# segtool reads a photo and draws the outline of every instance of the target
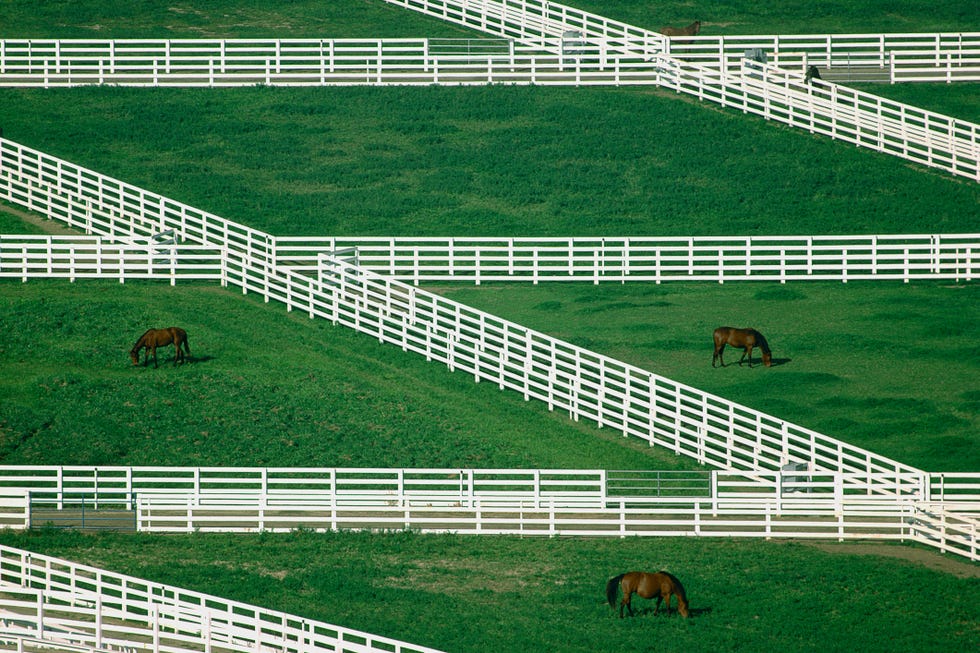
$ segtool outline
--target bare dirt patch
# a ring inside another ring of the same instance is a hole
[[[807,542],[807,544],[826,552],[854,555],[873,555],[898,559],[924,566],[930,569],[954,575],[961,578],[980,578],[980,565],[946,554],[913,546],[896,544],[892,545],[872,542],[864,543],[845,543]]]
[[[0,211],[16,216],[24,221],[41,229],[45,234],[56,235],[77,236],[82,234],[54,220],[48,219],[38,214],[24,211],[2,203],[0,203]]]

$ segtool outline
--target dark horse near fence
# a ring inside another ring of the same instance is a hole
[[[144,366],[148,364],[149,359],[152,354],[155,367],[158,367],[156,349],[174,344],[176,351],[174,361],[174,366],[185,361],[185,353],[190,354],[189,344],[186,332],[178,327],[170,327],[162,329],[149,329],[140,337],[129,353],[134,365],[139,365],[140,349],[145,349],[145,355]]]
[[[701,21],[698,20],[685,27],[680,28],[676,28],[668,26],[664,26],[659,30],[661,34],[669,37],[682,36],[693,36],[699,34],[701,26]]]
[[[685,618],[689,617],[688,604],[685,590],[678,579],[668,572],[664,571],[653,573],[633,571],[609,579],[606,588],[607,599],[611,607],[615,609],[618,590],[622,589],[623,597],[619,605],[620,618],[623,618],[623,607],[627,608],[631,617],[635,615],[631,606],[631,598],[634,593],[645,599],[656,598],[655,615],[658,611],[662,601],[666,600],[666,610],[670,611],[671,596],[675,595],[677,599],[677,610]]]
[[[741,329],[729,327],[719,327],[713,332],[714,348],[712,367],[716,366],[716,361],[720,361],[724,368],[723,353],[726,345],[744,349],[739,365],[748,357],[749,367],[752,367],[752,352],[754,347],[759,347],[762,351],[762,362],[767,367],[771,367],[771,350],[764,336],[758,331],[754,329]]]

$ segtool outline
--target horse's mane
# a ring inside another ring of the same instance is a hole
[[[757,341],[759,347],[767,354],[771,354],[771,350],[765,337],[757,330],[753,328],[752,331]]]
[[[669,572],[661,569],[660,573],[666,576],[671,580],[675,587],[675,592],[686,604],[686,593],[684,588],[678,578]]]

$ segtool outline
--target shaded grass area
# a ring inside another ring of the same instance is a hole
[[[938,0],[928,3],[905,0],[898,2],[883,0],[832,0],[815,4],[804,0],[781,0],[776,3],[761,4],[734,0],[718,1],[698,0],[668,0],[656,3],[643,0],[578,0],[566,4],[603,16],[655,30],[664,25],[682,26],[701,19],[703,35],[736,34],[800,34],[908,32],[955,32],[978,31],[980,19],[973,5],[968,0]]]
[[[892,157],[845,145],[667,93],[646,89],[498,87],[462,88],[357,88],[142,89],[102,88],[0,91],[0,124],[9,138],[84,166],[262,230],[281,235],[758,235],[826,233],[955,233],[975,230],[979,185],[921,169]]]
[[[322,320],[315,320],[214,286],[171,286],[141,283],[57,282],[0,282],[0,330],[7,335],[0,342],[0,460],[8,464],[399,467],[485,467],[652,469],[692,467],[693,463],[583,423],[572,423],[566,415],[486,383],[474,384],[471,377]],[[158,351],[161,367],[133,367],[126,353],[146,328],[179,325],[188,331],[192,363],[173,368],[173,347]]]
[[[716,394],[875,452],[930,471],[975,471],[980,465],[977,376],[980,371],[980,289],[975,285],[876,283],[797,283],[783,285],[766,283],[690,284],[544,284],[533,287],[502,284],[442,289],[452,299],[639,366],[685,384]],[[727,368],[711,368],[712,329],[722,325],[759,328],[772,345],[775,365],[771,369],[739,367],[740,350],[726,350]]]
[[[979,635],[980,579],[963,578],[886,557],[824,552],[799,543],[681,538],[555,539],[444,536],[295,533],[285,535],[85,536],[46,532],[24,535],[0,534],[1,542],[137,576],[451,651],[553,651],[590,653],[607,650],[650,650],[650,642],[670,640],[672,651],[825,651],[846,637],[846,647],[869,652],[971,650]],[[640,616],[620,621],[606,603],[604,588],[609,577],[634,569],[669,569],[683,581],[693,616],[685,621],[674,614],[652,616],[652,602],[635,599]]]
[[[461,31],[447,23],[376,0],[289,0],[285,2],[255,2],[244,0],[175,0],[165,3],[124,0],[80,0],[36,3],[29,0],[6,0],[5,5],[5,38],[161,38],[186,37],[202,38],[321,37],[325,38],[432,37]],[[703,34],[767,34],[917,32],[943,31],[952,32],[978,31],[980,23],[975,7],[965,0],[936,0],[929,2],[878,0],[835,0],[818,4],[797,0],[785,0],[764,5],[736,1],[718,2],[671,0],[653,3],[646,0],[579,0],[563,4],[654,31],[665,25],[681,26],[700,18]],[[467,35],[482,36],[478,32],[466,31]]]
[[[5,0],[2,38],[87,38],[91,39],[152,38],[325,38],[472,37],[476,34],[445,22],[401,9],[378,0],[290,0],[274,2],[243,0],[175,0],[164,3],[144,0],[82,0],[37,2],[33,0]]]

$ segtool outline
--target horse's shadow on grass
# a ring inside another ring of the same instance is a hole
[[[771,367],[776,367],[788,364],[793,360],[790,358],[777,358],[773,357],[771,360]]]
[[[710,607],[700,608],[692,608],[688,608],[689,617],[694,618],[709,614],[714,610]],[[656,607],[634,608],[634,617],[654,616],[653,613]],[[680,615],[676,609],[672,609],[666,612],[662,607],[660,611],[654,618],[680,618]]]

